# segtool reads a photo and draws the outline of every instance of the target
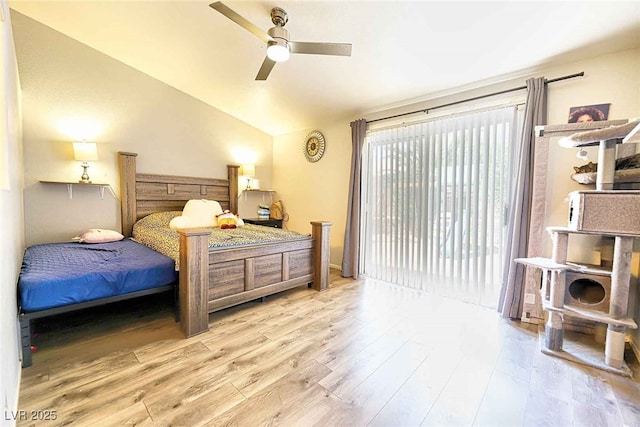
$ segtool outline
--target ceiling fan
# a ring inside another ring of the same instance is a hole
[[[301,54],[309,54],[351,56],[352,45],[347,43],[331,43],[301,42],[289,40],[289,33],[284,27],[288,20],[288,15],[282,8],[274,7],[271,11],[271,20],[275,26],[265,32],[219,1],[210,4],[210,7],[219,12],[267,43],[267,55],[257,75],[255,80],[266,80],[276,62],[283,62],[289,59],[290,53]]]

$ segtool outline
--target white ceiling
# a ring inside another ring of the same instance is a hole
[[[352,118],[409,99],[424,98],[459,87],[551,64],[571,61],[640,46],[640,1],[518,2],[337,1],[224,1],[226,5],[265,31],[272,26],[269,15],[270,7],[279,6],[288,11],[291,41],[348,42],[354,44],[351,58],[293,54],[288,62],[277,64],[266,82],[253,80],[265,56],[266,46],[259,39],[208,6],[211,1],[39,1],[9,0],[10,7],[32,18],[273,135],[311,128],[335,120]]]

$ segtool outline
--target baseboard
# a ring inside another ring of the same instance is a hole
[[[329,264],[330,268],[335,269],[341,271],[342,271],[342,270],[341,266],[333,264]]]
[[[16,366],[17,370],[17,375],[14,393],[12,397],[13,403],[11,408],[8,408],[8,403],[7,396],[5,396],[5,401],[1,402],[3,407],[4,420],[7,421],[9,426],[15,426],[18,418],[15,414],[18,414],[19,406],[19,397],[22,373],[22,357],[21,330],[18,316],[15,317],[16,323],[16,352],[17,362]]]
[[[19,414],[19,396],[21,380],[22,370],[20,366],[18,373],[15,392],[14,395],[14,403],[12,408],[10,409],[5,406],[3,415],[4,421],[9,422],[6,425],[13,427],[17,425],[16,424],[19,417],[15,414]],[[6,399],[3,405],[6,405]]]
[[[14,413],[18,413],[17,412],[19,408],[19,403],[20,399],[19,396],[21,383],[22,369],[21,365],[19,365],[19,370],[18,374],[17,379],[15,394],[15,402],[13,406],[14,406]]]

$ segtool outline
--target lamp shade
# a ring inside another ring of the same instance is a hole
[[[255,175],[255,165],[253,164],[243,164],[240,169],[239,174],[242,176],[250,177],[254,177]]]
[[[73,144],[74,156],[75,160],[84,161],[93,161],[98,160],[97,147],[95,143],[81,142],[74,142]]]

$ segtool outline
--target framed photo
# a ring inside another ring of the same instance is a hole
[[[598,104],[594,105],[575,107],[571,107],[569,112],[568,123],[574,123],[594,121],[600,121],[607,120],[608,118],[610,104]]]

